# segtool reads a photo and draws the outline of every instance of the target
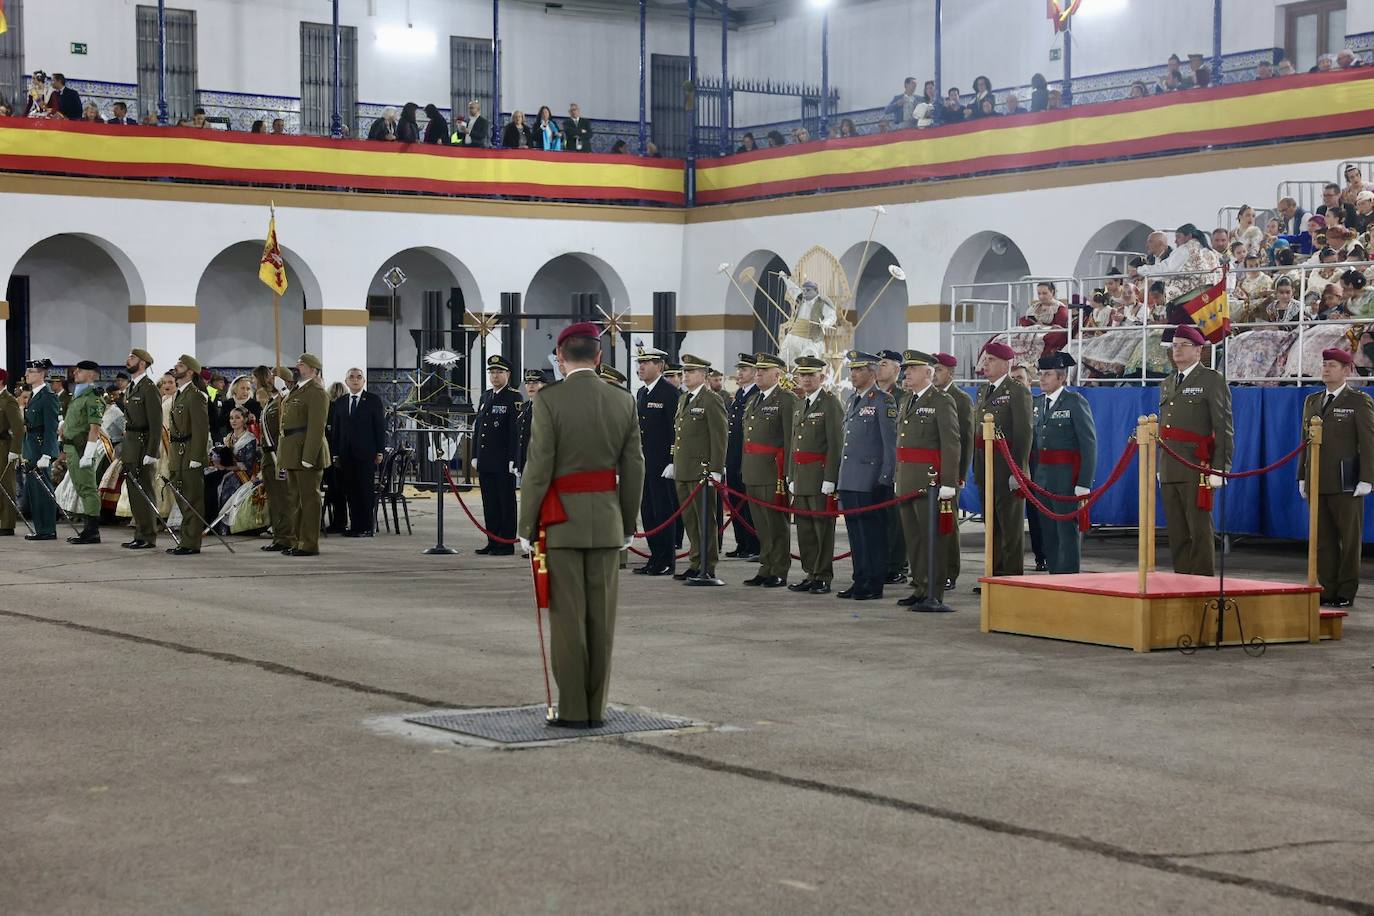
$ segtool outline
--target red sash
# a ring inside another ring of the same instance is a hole
[[[568,516],[560,498],[562,494],[602,492],[614,492],[617,487],[616,471],[611,469],[575,472],[555,478],[550,485],[540,505],[539,522],[540,527],[559,524],[568,521]]]
[[[927,463],[932,465],[937,472],[941,469],[941,453],[939,449],[932,449],[897,447],[897,462],[902,463]]]
[[[1194,456],[1199,464],[1209,467],[1213,454],[1215,439],[1212,435],[1204,435],[1183,429],[1169,426],[1161,426],[1160,438],[1164,440],[1184,442],[1194,445]],[[1213,505],[1213,492],[1207,481],[1207,472],[1199,474],[1199,481],[1196,497],[1197,509],[1210,512]]]
[[[793,454],[793,459],[797,465],[806,465],[822,463],[826,460],[826,454],[817,452],[795,451]]]
[[[745,454],[761,454],[772,455],[775,460],[777,479],[775,494],[775,504],[782,506],[787,505],[787,496],[784,485],[785,473],[785,450],[779,446],[772,446],[761,443],[745,442],[743,448]]]
[[[1081,464],[1081,455],[1078,451],[1069,449],[1041,449],[1038,454],[1038,462],[1043,465],[1071,465],[1076,486]],[[1085,532],[1090,529],[1089,509],[1083,507],[1078,514],[1078,523],[1080,531]]]

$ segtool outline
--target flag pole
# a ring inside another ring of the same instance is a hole
[[[275,372],[277,367],[282,365],[281,358],[281,332],[280,311],[281,295],[274,291],[273,302],[274,332],[275,354],[275,361],[273,365],[273,372]]]

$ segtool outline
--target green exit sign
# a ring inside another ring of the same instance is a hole
[[[86,43],[72,42],[70,45],[70,53],[73,55],[87,55],[88,51],[88,47]]]
[[[1049,52],[1049,59],[1052,61],[1057,61],[1061,59],[1062,53],[1061,48],[1051,48]]]

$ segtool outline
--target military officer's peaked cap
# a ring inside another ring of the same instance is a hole
[[[657,360],[666,362],[668,354],[663,350],[650,346],[646,347],[641,345],[636,349],[635,359],[639,362],[645,362]]]
[[[1354,361],[1353,354],[1343,349],[1335,348],[1331,348],[1322,350],[1322,360],[1333,360],[1348,366],[1353,364]]]
[[[1011,347],[1004,343],[998,342],[989,342],[983,349],[988,356],[1005,360],[1010,361],[1015,358],[1015,352]]]
[[[878,357],[873,354],[856,350],[849,350],[846,355],[850,368],[863,368],[870,367],[878,361]]]
[[[134,356],[150,367],[154,362],[152,355],[145,349],[139,348],[133,348],[130,354]]]
[[[99,363],[91,360],[82,360],[76,363],[75,368],[88,371],[99,371],[100,367]]]
[[[526,369],[523,375],[524,381],[528,383],[544,383],[544,378],[543,371],[539,369]]]
[[[679,376],[683,374],[683,367],[679,364],[670,364],[665,368],[663,373],[664,375]]]
[[[1040,357],[1037,363],[1037,368],[1041,370],[1068,369],[1076,365],[1076,362],[1071,355],[1062,351]]]
[[[934,354],[935,359],[938,364],[945,366],[949,368],[954,368],[958,366],[958,359],[952,354],[943,352],[939,352]]]
[[[496,369],[500,369],[508,372],[512,370],[512,365],[505,357],[498,354],[494,354],[487,357],[486,364],[487,370]]]
[[[798,374],[811,374],[824,371],[827,367],[826,361],[814,356],[804,355],[797,358],[793,371]]]
[[[786,369],[786,362],[780,357],[772,354],[760,353],[755,355],[755,366],[760,369],[767,368],[773,368]]]
[[[903,359],[903,355],[897,351],[889,349],[879,350],[877,356],[883,360],[889,360],[900,363]]]
[[[715,378],[723,378],[723,372],[718,369],[712,368],[708,373],[708,377]]]
[[[191,373],[198,373],[202,370],[199,362],[195,357],[188,354],[182,354],[177,361],[183,364]]]
[[[52,368],[53,364],[51,360],[47,358],[41,358],[28,361],[25,365],[25,369],[37,369],[45,371]]]
[[[600,326],[593,322],[585,321],[571,324],[559,334],[556,344],[560,346],[567,340],[574,337],[583,338],[599,338],[602,330]]]
[[[303,364],[309,366],[317,372],[322,371],[322,362],[318,356],[310,353],[302,353],[297,360],[298,364]]]
[[[598,367],[598,375],[604,380],[618,384],[622,384],[627,382],[627,377],[616,368],[604,363]]]
[[[907,350],[902,354],[901,363],[904,366],[929,366],[933,365],[935,361],[934,357],[929,354],[922,351],[914,350]]]
[[[1174,329],[1173,341],[1184,341],[1199,346],[1206,344],[1206,339],[1198,329],[1191,325],[1179,325]]]
[[[757,368],[754,359],[754,354],[750,353],[740,353],[736,364],[736,368]]]
[[[681,366],[683,370],[697,369],[708,370],[712,367],[709,361],[691,354],[683,354],[681,358]]]

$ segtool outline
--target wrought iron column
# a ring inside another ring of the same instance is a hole
[[[1222,0],[1214,0],[1213,23],[1212,60],[1211,85],[1218,85],[1222,80]]]
[[[1061,101],[1062,107],[1069,107],[1072,102],[1072,20],[1065,27],[1063,54],[1064,70],[1063,83],[1061,91]]]
[[[688,144],[685,178],[686,184],[685,193],[687,206],[694,206],[695,176],[695,163],[697,144],[697,62],[695,50],[695,35],[697,0],[688,0],[689,24],[689,67],[690,101]]]
[[[647,0],[639,0],[639,107],[638,130],[638,151],[641,156],[647,155],[647,116],[646,105],[647,59],[646,24],[647,12]]]
[[[934,0],[934,83],[935,97],[932,103],[938,108],[942,103],[943,96],[942,83],[942,0]],[[930,116],[935,117],[937,112],[932,112]]]
[[[732,100],[730,90],[728,64],[728,44],[729,0],[720,0],[721,30],[721,92],[719,108],[719,117],[721,128],[719,151],[720,155],[728,155],[732,150],[733,145],[732,130],[732,122],[730,112]]]
[[[166,49],[166,16],[165,0],[158,0],[157,11],[157,111],[159,125],[167,126],[169,118],[166,95],[166,80],[167,72]]]
[[[500,85],[501,63],[499,28],[499,12],[500,0],[493,0],[492,77],[492,110],[489,116],[491,126],[489,135],[491,147],[499,145],[501,135],[500,130],[500,118],[501,106]]]
[[[337,139],[342,137],[341,86],[341,67],[340,56],[341,50],[340,7],[340,0],[332,0],[332,99],[331,136]]]
[[[829,103],[828,58],[828,9],[822,11],[822,36],[821,59],[822,72],[819,135],[822,139],[828,137]]]

